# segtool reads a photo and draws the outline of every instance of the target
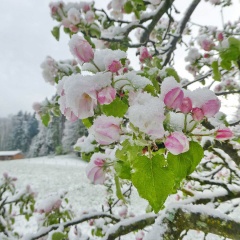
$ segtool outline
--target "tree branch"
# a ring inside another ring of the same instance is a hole
[[[65,228],[93,219],[103,218],[105,217],[109,218],[116,222],[120,221],[120,218],[117,217],[111,214],[101,212],[99,213],[86,214],[79,218],[75,219],[71,221],[60,224],[55,224],[45,228],[44,230],[42,229],[38,232],[35,234],[31,234],[31,236],[27,236],[23,239],[29,240],[33,240],[38,239],[46,235],[53,230],[55,230],[59,228],[61,225],[64,229]]]
[[[103,240],[113,240],[120,236],[125,235],[131,232],[141,229],[145,228],[145,227],[153,224],[154,223],[157,216],[156,214],[150,213],[151,214],[146,214],[142,216],[138,216],[134,218],[124,220],[116,224],[108,230]]]
[[[140,39],[140,43],[146,43],[149,38],[149,36],[158,22],[159,20],[166,12],[171,6],[174,1],[175,0],[166,0],[161,2],[156,13],[152,18],[152,19],[151,23],[147,26],[148,31],[145,31],[142,35]],[[139,22],[141,23],[144,21],[142,20]],[[144,20],[146,20],[145,18]]]
[[[220,96],[231,94],[240,93],[240,90],[236,91],[229,91],[217,93],[215,93],[215,95]]]
[[[199,230],[205,233],[211,233],[219,235],[236,240],[239,239],[240,233],[240,222],[235,221],[226,215],[221,213],[220,212],[209,207],[203,206],[183,206],[179,205],[165,212],[165,218],[161,219],[164,225],[162,228],[163,230],[161,234],[160,239],[178,239],[182,231],[192,229]]]
[[[186,12],[181,22],[180,22],[175,34],[170,38],[168,46],[170,46],[170,47],[166,55],[165,59],[163,63],[163,66],[166,66],[169,62],[171,58],[171,56],[176,47],[176,45],[179,40],[182,36],[182,34],[186,25],[195,9],[200,2],[202,0],[194,0],[189,7]]]

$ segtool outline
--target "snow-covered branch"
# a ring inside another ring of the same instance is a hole
[[[120,218],[111,214],[106,213],[102,212],[95,212],[97,213],[93,213],[85,214],[79,218],[74,219],[68,222],[67,222],[60,224],[55,224],[45,228],[43,228],[38,232],[34,234],[29,234],[25,235],[24,240],[33,240],[38,239],[46,235],[50,232],[59,228],[59,227],[66,228],[70,226],[73,226],[87,221],[92,219],[107,218],[111,219],[113,222],[117,222],[120,221]]]
[[[174,205],[165,212],[164,217],[162,216],[157,220],[159,226],[157,227],[161,228],[160,236],[158,236],[158,239],[178,239],[180,236],[182,231],[186,230],[193,229],[199,230],[205,233],[212,233],[233,239],[239,239],[240,231],[240,222],[234,220],[226,215],[221,213],[218,211],[206,206],[201,205],[197,206],[191,205],[189,206]]]
[[[192,14],[200,2],[202,0],[194,0],[189,7],[186,12],[175,33],[171,37],[167,46],[164,46],[164,52],[166,48],[167,50],[167,51],[163,64],[163,66],[166,66],[169,62],[171,58],[171,56],[176,47],[177,42],[181,39],[184,29]]]

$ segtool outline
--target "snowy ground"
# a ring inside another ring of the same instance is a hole
[[[49,196],[53,193],[56,193],[63,190],[68,192],[67,197],[72,206],[74,212],[79,214],[84,211],[94,209],[101,210],[101,207],[105,200],[105,187],[100,185],[94,185],[90,183],[85,174],[85,168],[87,164],[79,158],[73,155],[65,155],[67,156],[44,157],[20,160],[2,161],[0,163],[0,176],[6,171],[10,176],[14,176],[18,178],[17,185],[20,188],[30,184],[34,191],[38,192],[38,198],[43,199]],[[133,192],[132,203],[132,208],[128,210],[137,213],[145,213],[144,211],[147,205],[146,201],[139,198],[136,192]],[[30,223],[25,226],[29,229],[35,225]],[[27,230],[19,229],[20,231],[27,232]]]
[[[0,161],[0,176],[5,172],[12,176],[16,176],[18,179],[16,186],[21,187],[25,187],[28,183],[38,194],[38,199],[43,199],[52,194],[63,190],[68,192],[67,197],[73,208],[74,212],[80,215],[81,211],[91,210],[95,207],[96,210],[101,210],[101,206],[104,202],[105,198],[105,187],[100,185],[94,185],[90,183],[85,174],[85,168],[87,164],[79,158],[73,155],[65,155],[67,156],[44,157],[20,160]],[[147,204],[145,200],[139,198],[136,191],[133,191],[130,208],[129,211],[138,214],[145,213],[145,211]],[[32,232],[37,228],[33,221],[26,224],[24,228],[22,226],[22,222],[18,230],[19,231],[25,233]],[[194,231],[186,237],[184,239],[192,240],[203,239],[203,235]],[[222,239],[213,234],[209,234],[206,239],[211,240]],[[120,238],[123,240],[128,240],[135,239],[134,235],[130,235]]]

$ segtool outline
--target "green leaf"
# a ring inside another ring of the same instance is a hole
[[[125,201],[125,199],[122,193],[119,179],[117,175],[115,175],[114,180],[115,180],[116,190],[116,195],[118,198],[119,199],[123,200],[124,203]]]
[[[218,61],[214,61],[212,62],[213,74],[213,79],[219,81],[221,80],[221,74],[218,67]]]
[[[145,91],[149,93],[154,96],[157,96],[157,93],[155,87],[149,84],[145,86],[147,87],[144,88],[144,92]]]
[[[200,162],[204,155],[204,152],[202,147],[196,142],[191,141],[193,142],[190,142],[190,146],[189,151],[186,152],[178,155],[174,155],[170,153],[168,154],[167,159],[168,165],[171,170],[174,173],[177,187],[178,187],[179,183],[187,176],[192,173]]]
[[[172,171],[165,165],[165,160],[163,155],[156,155],[150,159],[145,156],[139,156],[134,160],[133,165],[132,181],[134,186],[136,187],[140,196],[147,200],[153,209],[156,213],[161,209],[168,195],[172,193],[174,185],[174,175]]]
[[[43,125],[47,127],[51,119],[51,118],[49,113],[46,113],[42,115],[41,117],[42,123],[45,124]]]
[[[124,5],[124,9],[125,13],[130,14],[131,13],[133,9],[133,5],[132,5],[131,1],[127,1]]]
[[[131,171],[130,162],[126,161],[124,161],[118,160],[120,161],[116,161],[114,165],[114,169],[115,169],[117,175],[122,179],[126,179],[131,180]]]
[[[93,118],[92,117],[88,117],[90,118],[82,119],[82,123],[83,123],[85,127],[90,128],[92,126],[93,122]]]
[[[119,117],[123,117],[127,111],[128,109],[128,105],[121,100],[121,99],[117,97],[114,101],[107,105],[102,105],[102,110],[105,115],[110,116]]]
[[[174,77],[177,82],[180,82],[180,76],[179,78],[178,74],[175,69],[171,68],[166,68],[165,70],[167,74],[167,76],[171,76]]]
[[[137,145],[133,145],[127,140],[125,140],[122,144],[122,149],[119,149],[117,150],[115,155],[117,159],[124,161],[124,162],[127,161],[129,162],[129,165],[131,165],[131,162],[136,158],[134,157],[138,157],[138,154],[139,156],[142,150],[142,147]]]
[[[240,40],[237,39],[233,37],[229,37],[228,40],[230,46],[236,46],[234,47],[238,48],[239,52],[240,50]]]
[[[54,234],[53,232],[52,239],[53,240],[64,240],[66,236],[64,236],[66,235],[60,232],[55,232]]]
[[[56,26],[55,26],[51,32],[53,36],[54,36],[57,41],[59,41],[60,35],[60,27]]]
[[[222,60],[220,64],[222,68],[227,70],[231,70],[231,61],[227,60]]]

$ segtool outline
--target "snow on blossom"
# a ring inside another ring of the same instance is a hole
[[[122,9],[124,5],[124,2],[125,4],[126,0],[112,0],[111,2],[111,6],[113,10],[118,11]]]
[[[86,62],[90,62],[94,58],[94,54],[93,50],[91,46],[83,37],[79,36],[76,34],[74,34],[71,38],[69,42],[69,44],[70,52],[76,57],[80,64],[82,64]]]
[[[199,45],[200,45],[203,50],[207,51],[211,51],[215,45],[213,41],[206,35],[202,35],[200,36],[199,36],[197,40]]]
[[[147,59],[151,59],[152,57],[153,56],[149,53],[147,48],[143,46],[141,48],[140,46],[139,53],[140,53],[139,58],[140,62],[142,62],[142,63]]]
[[[95,119],[93,124],[89,130],[90,133],[93,134],[95,138],[98,143],[104,145],[108,145],[115,142],[119,141],[120,137],[121,129],[120,125],[122,121],[122,119],[117,117],[101,115],[102,116],[99,116]]]
[[[135,71],[131,71],[122,75],[116,76],[114,79],[114,87],[118,90],[120,89],[129,91],[138,89],[142,89],[148,85],[152,85],[152,82],[148,79],[145,77],[138,75],[137,74]]]
[[[167,136],[165,143],[164,141],[165,148],[166,147],[173,155],[177,155],[181,153],[187,152],[189,149],[189,142],[186,136],[181,132],[174,132]]]
[[[80,151],[85,153],[89,153],[94,151],[96,146],[94,143],[93,145],[93,143],[95,139],[93,135],[91,134],[90,134],[86,137],[87,136],[82,136],[82,137],[78,139],[76,143],[73,147],[75,151]]]
[[[44,80],[52,85],[56,84],[55,83],[55,77],[57,76],[58,70],[57,62],[52,58],[49,56],[47,56],[45,60],[40,66],[43,70],[42,73]]]
[[[163,122],[165,118],[164,113],[164,105],[160,98],[151,96],[151,95],[147,93],[142,93],[140,91],[132,102],[133,104],[129,107],[128,112],[129,121],[136,127],[138,127],[140,131],[141,131],[149,135],[154,139],[158,138],[162,138],[164,134]]]
[[[68,77],[65,77],[60,81],[58,89],[58,94],[60,93],[59,103],[61,112],[64,114],[66,108],[69,108],[78,118],[82,119],[90,117],[94,115],[94,110],[97,105],[97,91],[110,85],[111,83],[111,73],[98,73],[90,77],[89,75],[83,76],[79,74],[72,75]],[[62,92],[64,94],[62,97]]]
[[[143,240],[145,235],[143,231],[138,231],[135,236],[135,239],[138,240]]]
[[[109,70],[108,68],[110,64],[114,61],[121,61],[119,60],[124,59],[127,57],[126,52],[120,50],[102,49],[98,49],[100,50],[96,50],[94,56],[93,60],[96,65],[99,68],[97,69],[93,64],[89,63],[85,63],[82,67],[82,70],[85,71],[97,72],[98,71],[104,71]]]
[[[89,25],[90,24],[93,23],[95,19],[95,15],[93,11],[87,11],[85,15],[85,19]]]
[[[88,162],[88,166],[86,168],[86,172],[87,176],[92,183],[97,184],[103,184],[105,180],[105,176],[104,167],[106,159],[106,155],[102,153],[94,153],[91,158],[89,164]]]
[[[214,93],[214,92],[210,90],[207,88],[199,88],[193,91],[192,92],[192,98],[193,108],[200,108],[205,116],[208,117],[213,117],[219,110],[221,106],[221,102],[220,101]]]
[[[87,2],[82,1],[79,3],[80,9],[82,9],[84,13],[85,11],[85,13],[89,11],[91,9],[91,5],[93,5],[93,2]]]
[[[183,113],[189,113],[192,109],[192,100],[188,97],[184,97],[182,101],[182,103],[180,107],[180,111]]]
[[[185,114],[181,113],[170,112],[169,115],[169,125],[172,130],[177,131],[183,131],[185,127],[184,125],[185,123]],[[186,123],[186,130],[189,131],[194,126],[195,122],[194,122],[192,117],[189,113],[187,116]]]
[[[104,88],[97,93],[97,98],[98,102],[102,105],[105,104],[109,104],[115,99],[116,95],[116,91],[113,87],[109,86],[105,88]]]
[[[161,88],[161,98],[164,102],[167,107],[170,108],[177,109],[181,107],[184,95],[182,88],[181,90],[181,85],[172,77],[166,77],[162,83]]]
[[[39,213],[50,213],[52,211],[59,209],[61,206],[62,201],[60,197],[57,195],[52,195],[54,196],[50,196],[40,201],[35,205],[37,205],[36,207],[36,211]]]
[[[192,64],[201,57],[201,55],[198,50],[197,48],[191,48],[188,53],[189,54],[185,57],[185,61],[190,62]]]
[[[68,18],[68,19],[72,24],[77,25],[79,22],[80,24],[81,16],[81,15],[78,9],[74,8],[71,8],[68,12],[67,14]]]

